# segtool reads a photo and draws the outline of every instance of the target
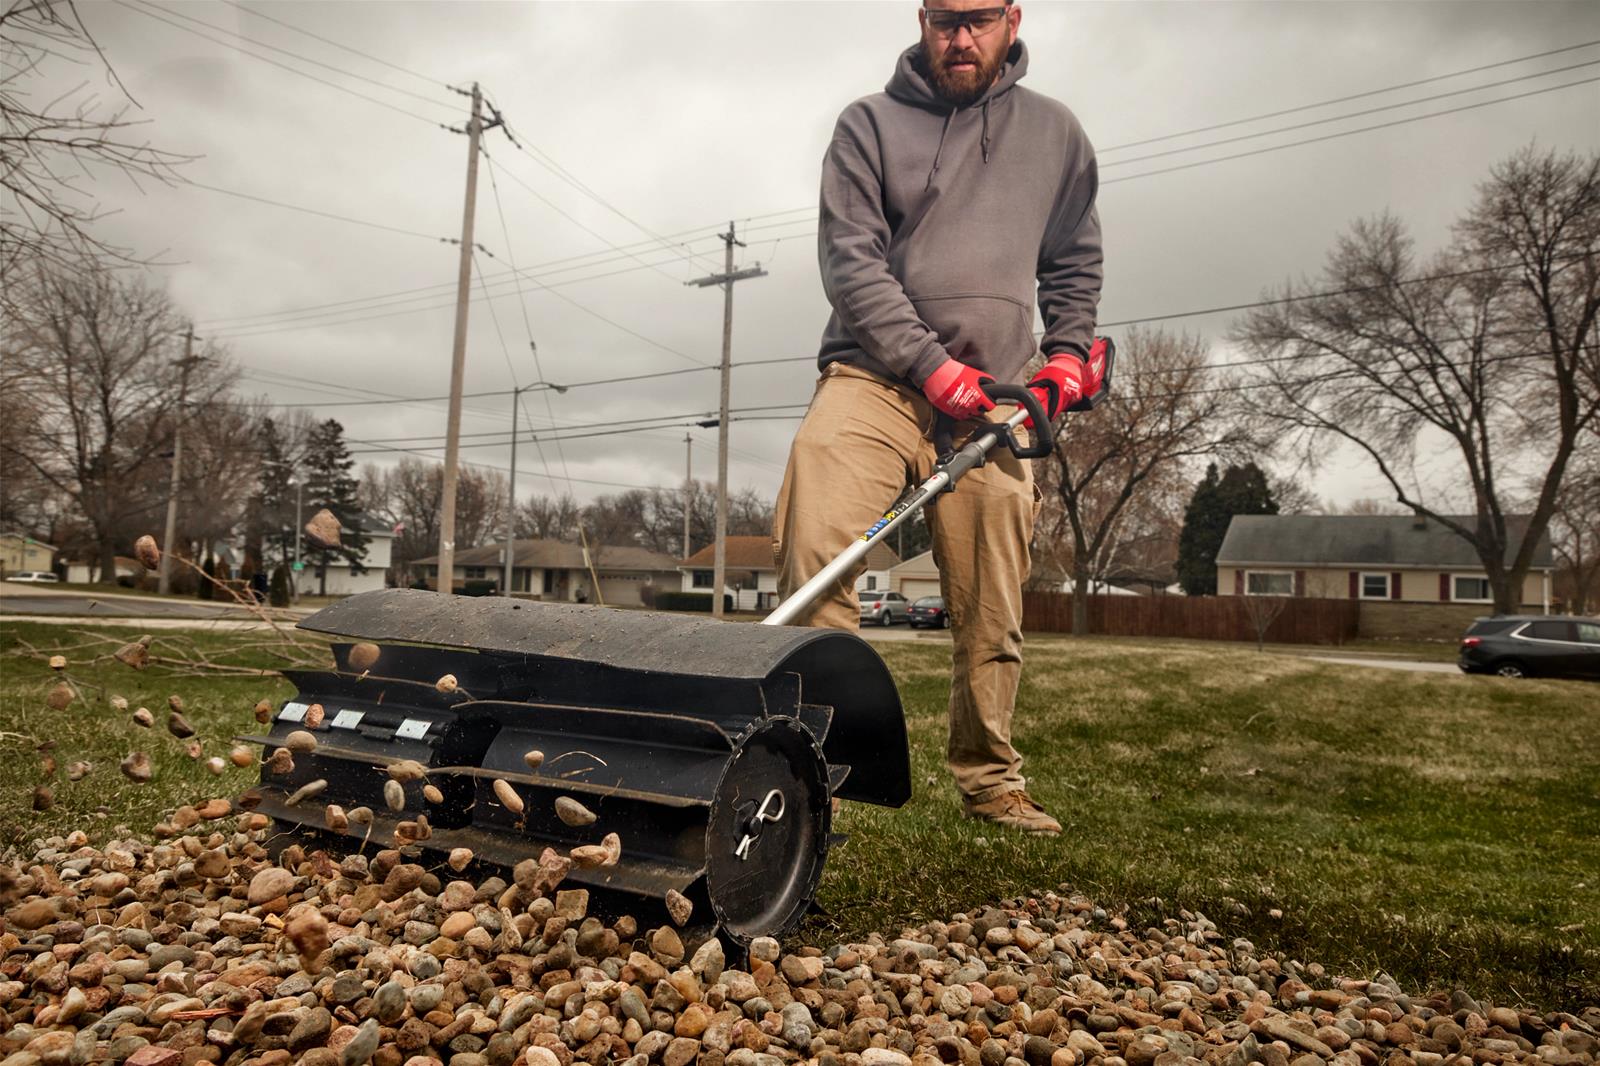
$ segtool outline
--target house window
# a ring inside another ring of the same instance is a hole
[[[1452,575],[1452,601],[1477,602],[1492,602],[1492,595],[1488,579],[1482,576],[1462,575]]]
[[[712,588],[714,581],[714,571],[710,570],[694,570],[692,577],[692,588]]]
[[[1360,598],[1365,599],[1381,599],[1386,600],[1390,598],[1390,575],[1386,573],[1361,573]]]
[[[554,593],[556,586],[556,571],[549,569],[542,570],[542,592],[547,595]]]
[[[1254,596],[1292,596],[1294,576],[1292,571],[1249,571],[1246,576],[1246,594]]]
[[[876,590],[877,586],[877,577],[874,575],[870,575],[866,577],[865,590]]]
[[[487,568],[483,566],[470,566],[464,568],[464,574],[466,579],[470,580],[487,578]]]

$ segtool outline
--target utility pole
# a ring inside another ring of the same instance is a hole
[[[686,454],[685,481],[683,507],[684,511],[682,549],[682,556],[686,561],[692,552],[691,541],[691,512],[693,496],[692,465],[692,434],[685,432]]]
[[[184,356],[180,363],[180,388],[174,432],[171,473],[160,564],[158,590],[161,595],[167,595],[170,591],[172,568],[171,558],[176,537],[178,498],[181,477],[183,425],[186,418],[187,386],[191,368],[197,361],[192,353],[194,337],[192,324],[186,329]]]
[[[718,453],[718,488],[715,529],[712,614],[716,619],[723,616],[723,594],[726,566],[728,428],[733,300],[733,285],[737,281],[764,276],[768,273],[758,265],[735,272],[733,268],[733,250],[735,245],[745,247],[744,243],[735,238],[735,223],[731,220],[728,232],[718,236],[725,241],[724,273],[693,280],[685,284],[703,288],[721,284],[725,293],[720,390]]]
[[[514,559],[514,534],[516,495],[516,461],[519,420],[518,411],[520,400],[521,389],[514,386],[511,394],[512,410],[512,428],[508,492],[508,508],[505,527],[506,546],[503,572],[502,595],[509,598],[512,593],[512,587]]]
[[[481,137],[484,127],[482,120],[482,93],[475,81],[471,90],[471,113],[466,132],[469,144],[453,344],[450,397],[449,401],[441,502],[438,581],[439,591],[450,592],[453,587],[453,564],[455,532],[455,502],[458,474],[458,454],[469,301],[474,249],[473,239],[478,156]],[[500,124],[498,117],[490,126]]]

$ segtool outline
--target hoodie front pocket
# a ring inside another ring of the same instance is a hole
[[[937,334],[939,340],[952,357],[986,372],[1003,382],[1016,380],[1037,349],[1032,327],[1032,307],[1004,294],[963,292],[909,297],[920,319]]]

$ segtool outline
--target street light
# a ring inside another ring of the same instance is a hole
[[[567,386],[538,380],[525,386],[514,386],[512,390],[512,427],[509,480],[508,487],[508,506],[505,531],[505,549],[503,563],[502,596],[511,597],[514,559],[514,544],[516,456],[520,421],[519,417],[520,395],[526,391],[550,390],[564,395],[568,390]],[[530,348],[537,352],[536,344],[530,342]]]

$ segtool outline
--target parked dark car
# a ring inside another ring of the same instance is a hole
[[[1462,671],[1472,673],[1491,673],[1506,677],[1542,676],[1600,679],[1600,620],[1570,616],[1524,615],[1507,615],[1476,619],[1461,640],[1458,664]]]
[[[861,591],[859,598],[859,621],[863,626],[870,623],[887,627],[907,618],[908,602],[901,594],[885,590]]]
[[[913,628],[949,628],[948,612],[941,597],[935,596],[926,596],[913,601],[908,611],[908,623]]]

